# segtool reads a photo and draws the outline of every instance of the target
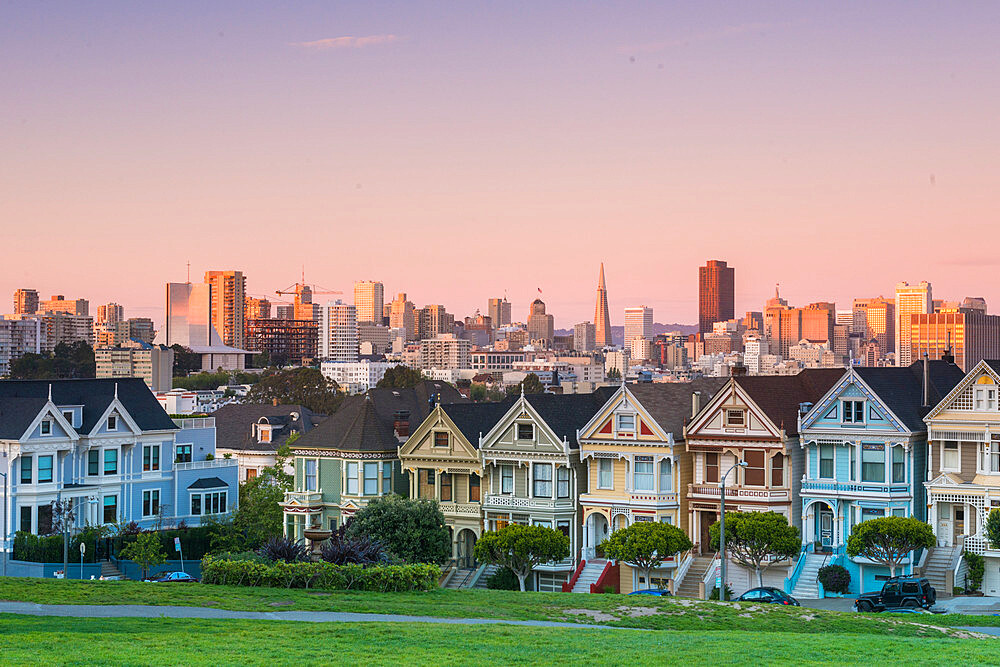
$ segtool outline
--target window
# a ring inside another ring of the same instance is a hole
[[[96,449],[92,449],[88,451],[88,463],[87,474],[91,476],[96,476],[100,474],[100,450]]]
[[[445,448],[449,446],[449,437],[447,432],[435,432],[433,446],[438,447],[443,447]]]
[[[844,400],[842,412],[843,418],[842,423],[864,423],[864,401],[856,400]]]
[[[160,445],[143,445],[143,471],[156,471],[160,470]]]
[[[620,414],[616,416],[617,424],[617,431],[632,432],[635,430],[635,415],[629,414]]]
[[[38,457],[38,469],[37,482],[40,483],[53,482],[53,456],[49,455]]]
[[[156,516],[159,512],[160,506],[160,490],[148,490],[143,492],[143,516],[146,517]]]
[[[850,445],[850,468],[849,477],[850,481],[856,481],[857,477],[857,456],[858,448],[854,445]]]
[[[481,499],[481,481],[479,475],[475,474],[470,474],[469,481],[469,502],[479,502]]]
[[[452,478],[450,473],[441,473],[440,477],[441,493],[440,501],[445,502],[452,502]]]
[[[613,489],[613,462],[609,459],[598,459],[598,481],[597,486],[601,489]]]
[[[118,420],[116,415],[110,415],[107,419],[107,431],[116,431],[117,429]]]
[[[390,462],[383,462],[382,469],[382,494],[387,495],[391,494],[392,484],[392,472],[393,464]]]
[[[834,455],[834,446],[831,444],[821,444],[819,447],[819,478],[830,479],[835,478]]]
[[[535,520],[532,525],[542,527],[549,528],[553,527],[551,525],[551,521],[539,520]]]
[[[30,455],[22,455],[20,469],[20,479],[21,483],[28,484],[32,483],[33,479],[33,457]]]
[[[708,483],[719,483],[719,453],[705,453],[705,481]]]
[[[191,514],[197,516],[201,515],[202,511],[202,496],[199,494],[193,494],[191,497]]]
[[[176,463],[190,463],[192,460],[192,444],[178,444],[176,447]]]
[[[570,498],[570,470],[566,467],[559,467],[557,470],[557,498]]]
[[[906,516],[906,512],[905,508],[893,508],[892,511],[892,515],[895,516],[900,517],[904,517]]]
[[[727,409],[725,412],[725,425],[733,427],[745,427],[745,411],[740,409]]]
[[[246,479],[248,480],[256,478],[258,474],[258,470],[253,468],[248,468],[246,471]]]
[[[227,490],[204,492],[191,494],[191,515],[206,515],[223,513],[227,511]]]
[[[430,499],[436,498],[436,491],[434,483],[434,470],[430,469],[418,469],[418,497]]]
[[[884,510],[880,508],[862,508],[861,511],[862,517],[862,521],[870,519],[875,518],[883,517],[885,514]]]
[[[318,461],[315,459],[304,459],[305,475],[305,491],[318,491]]]
[[[662,515],[659,519],[661,523],[665,523],[669,525],[673,525],[672,524],[673,517],[670,515]]]
[[[552,498],[552,464],[542,463],[533,464],[533,497]]]
[[[258,427],[259,442],[264,443],[270,443],[272,439],[272,433],[270,425],[266,425],[260,424]]]
[[[943,451],[941,467],[945,470],[959,471],[961,467],[960,461],[959,444],[957,441],[945,441],[943,445]]]
[[[744,469],[744,483],[749,486],[765,486],[766,482],[765,475],[765,461],[766,457],[764,451],[757,451],[751,450],[745,452],[744,459],[748,465]]]
[[[661,459],[659,466],[659,493],[669,493],[673,491],[672,482],[672,463],[670,459]]]
[[[30,533],[32,532],[32,506],[22,506],[20,509],[20,531]]]
[[[74,426],[74,420],[73,415],[74,415],[73,411],[63,411],[62,415],[67,422],[72,426]]]
[[[882,444],[862,444],[862,482],[885,482],[885,446]]]
[[[570,527],[570,521],[557,521],[556,528],[558,530],[564,535],[569,537]]]
[[[52,431],[52,420],[46,419],[41,422],[40,431],[41,435],[51,435]]]
[[[350,495],[357,495],[359,486],[359,464],[355,462],[348,462],[346,465],[346,493]]]
[[[513,465],[501,465],[501,487],[500,494],[512,494],[514,489],[513,476]]]
[[[771,483],[772,487],[779,487],[783,486],[784,461],[785,455],[778,453],[771,458]]]
[[[633,481],[633,489],[636,491],[647,491],[652,492],[654,489],[654,469],[652,456],[634,456]]]
[[[533,424],[517,424],[517,440],[533,440]]]
[[[363,491],[365,496],[373,496],[378,495],[378,464],[373,462],[366,462],[363,467],[364,479],[364,484]]]
[[[994,440],[986,445],[985,452],[986,457],[983,463],[983,467],[984,471],[993,473],[1000,472],[1000,442]],[[995,435],[991,437],[996,437]]]
[[[40,505],[37,509],[37,535],[48,535],[53,533],[53,509],[51,505]]]
[[[104,475],[115,475],[118,471],[118,449],[106,449],[104,452]]]
[[[904,448],[899,445],[891,447],[892,457],[892,482],[896,483],[905,482],[905,477]]]
[[[975,387],[975,410],[980,411],[997,411],[997,391],[995,387],[990,386],[988,387]]]
[[[103,497],[103,523],[116,523],[118,519],[117,512],[117,495],[111,495]]]

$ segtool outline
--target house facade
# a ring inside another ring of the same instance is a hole
[[[534,590],[559,591],[568,580],[578,561],[583,542],[580,496],[587,488],[587,467],[580,459],[577,433],[605,403],[614,389],[602,388],[592,394],[573,394],[569,395],[535,394],[523,395],[505,404],[508,408],[492,429],[481,438],[479,448],[483,469],[483,520],[485,530],[498,530],[510,524],[539,525],[559,530],[570,538],[570,556],[564,561],[539,565],[533,573],[531,581]]]
[[[227,514],[238,502],[236,461],[215,458],[215,431],[213,419],[172,421],[140,378],[87,380],[0,381],[0,469],[7,474],[7,490],[5,550],[17,530],[42,535],[53,533],[53,501],[70,502],[74,515],[71,529],[134,521],[145,529],[167,528],[182,521],[197,526],[205,516]]]
[[[580,456],[586,467],[588,481],[587,489],[580,498],[583,527],[582,559],[591,560],[596,557],[595,547],[613,532],[639,521],[657,521],[688,529],[687,490],[692,480],[692,465],[684,445],[683,426],[703,400],[707,403],[726,382],[724,378],[701,378],[689,383],[623,384],[579,432]],[[647,588],[666,588],[679,564],[670,556],[660,569],[650,574],[650,582],[645,581],[645,574],[623,563],[620,568],[620,593]]]
[[[956,365],[943,361],[932,361],[904,367],[858,367],[848,370],[838,382],[801,420],[801,446],[806,456],[801,491],[801,531],[805,554],[823,554],[823,562],[844,565],[851,574],[851,592],[860,593],[880,589],[891,573],[888,568],[865,559],[846,557],[846,544],[854,526],[866,520],[886,516],[899,516],[926,519],[925,486],[927,470],[927,431],[922,417],[962,379],[963,373]],[[904,564],[906,571],[912,571],[913,562]]]
[[[301,405],[247,404],[229,404],[210,414],[215,420],[217,438],[217,451],[220,456],[229,456],[237,460],[239,467],[239,478],[241,482],[258,476],[262,470],[275,465],[277,450],[292,440],[310,431],[325,418]],[[290,464],[288,472],[292,472]]]

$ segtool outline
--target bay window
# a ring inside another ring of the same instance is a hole
[[[345,477],[346,485],[346,493],[349,495],[357,495],[359,486],[359,464],[355,462],[348,462],[346,465],[346,473]]]
[[[904,448],[900,445],[896,445],[891,448],[892,456],[892,482],[897,483],[905,482],[905,465]]]
[[[378,464],[373,462],[365,462],[363,468],[364,479],[363,482],[363,495],[370,496],[378,495]]]
[[[633,468],[633,490],[638,491],[646,491],[650,492],[654,491],[654,468],[652,456],[635,456]]]
[[[672,480],[672,463],[670,459],[661,459],[659,466],[659,493],[669,493],[673,491]]]
[[[557,470],[557,498],[570,498],[570,470],[566,467],[559,467]]]
[[[744,460],[748,465],[744,468],[744,483],[749,486],[766,486],[765,466],[766,456],[764,451],[756,450],[749,450],[744,453]]]
[[[388,495],[391,493],[392,479],[392,470],[393,464],[390,462],[383,462],[382,471],[382,495]]]
[[[42,483],[53,482],[53,456],[49,455],[38,457],[38,465],[37,482]]]
[[[821,444],[819,447],[819,478],[827,479],[831,479],[835,477],[834,454],[834,446],[831,444]]]
[[[544,463],[535,463],[533,466],[533,497],[552,498],[552,464]]]
[[[885,445],[881,444],[862,444],[862,482],[885,482]]]
[[[318,461],[315,459],[304,459],[305,475],[305,491],[318,491]]]
[[[513,470],[513,466],[509,464],[505,464],[500,466],[501,485],[500,494],[512,494],[514,490]]]

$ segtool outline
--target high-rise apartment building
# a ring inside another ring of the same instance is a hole
[[[452,334],[444,334],[431,339],[420,340],[419,365],[421,369],[436,369],[440,370],[455,369],[466,369],[471,368],[471,346],[470,341],[458,338]]]
[[[835,304],[828,302],[818,302],[809,305],[802,309],[801,319],[802,323],[801,339],[805,339],[814,342],[827,342],[832,346],[836,310]]]
[[[245,297],[244,318],[245,323],[250,320],[267,319],[271,318],[271,303],[267,298]]]
[[[596,331],[595,325],[590,322],[584,322],[574,325],[574,340],[573,349],[578,352],[590,352],[595,349]]]
[[[402,329],[406,331],[406,340],[417,340],[417,331],[414,304],[408,300],[406,293],[399,293],[396,297],[390,304],[389,326],[393,329]]]
[[[712,326],[715,322],[728,320],[734,318],[734,295],[735,291],[734,268],[728,266],[725,261],[709,260],[705,267],[699,267],[699,332],[703,333],[712,332]]]
[[[165,346],[134,342],[124,346],[99,348],[95,350],[96,378],[122,378],[137,377],[143,379],[152,392],[166,392],[172,389],[174,350]]]
[[[229,271],[206,271],[204,282],[211,285],[211,291],[213,323],[224,344],[232,347],[241,348],[245,347],[245,290],[246,280],[242,271],[227,270]]]
[[[37,290],[25,288],[21,288],[16,290],[14,294],[14,314],[33,314],[37,312],[39,308],[39,298]]]
[[[48,313],[61,312],[72,315],[85,316],[89,316],[89,302],[85,299],[68,300],[62,295],[53,295],[49,300],[41,301],[39,305],[38,312]]]
[[[327,360],[351,362],[358,360],[358,326],[355,306],[343,303],[340,299],[321,305],[319,331],[318,350],[320,358]]]
[[[554,317],[546,312],[545,304],[539,299],[535,299],[531,305],[530,313],[528,318],[527,327],[529,338],[532,342],[540,341],[543,346],[548,347],[552,344],[554,333]]]
[[[95,325],[115,325],[124,319],[124,308],[119,304],[111,302],[107,304],[99,305],[97,309],[97,315],[95,321]]]
[[[1000,359],[1000,315],[988,315],[977,309],[962,309],[958,312],[915,314],[909,316],[910,327],[906,338],[910,344],[911,358],[915,361],[923,358],[926,353],[931,360],[940,359],[949,349],[956,364],[968,373],[982,359]]]
[[[428,305],[415,312],[415,321],[417,329],[417,339],[432,338],[439,335],[454,333],[454,326],[455,322],[454,315],[448,313],[443,305]]]
[[[47,330],[41,317],[31,317],[32,314],[23,313],[10,317],[0,316],[0,376],[8,375],[11,363],[27,353],[39,354],[47,349],[46,338]],[[30,315],[20,319],[17,315]]]
[[[488,304],[488,314],[491,319],[494,329],[498,329],[511,323],[511,303],[505,298],[490,298]]]
[[[603,262],[600,267],[594,323],[595,327],[595,345],[597,349],[601,349],[613,345],[612,328],[611,326]]]
[[[264,319],[247,319],[246,328],[247,349],[260,353],[267,353],[271,364],[283,365],[287,363],[308,363],[317,357],[318,339],[318,324],[312,320],[278,319]]]
[[[383,315],[384,299],[384,288],[382,282],[370,281],[357,281],[354,285],[354,300],[359,324],[364,323],[381,324]]]
[[[624,347],[631,349],[633,339],[639,338],[643,338],[651,341],[653,337],[653,309],[644,305],[635,307],[626,307],[624,313]],[[632,358],[644,358],[646,357],[638,357],[633,350]]]
[[[924,281],[916,285],[910,285],[906,282],[897,283],[896,288],[895,315],[895,335],[896,366],[908,366],[919,357],[914,357],[911,352],[910,339],[911,326],[910,315],[933,314],[932,285],[928,282]]]

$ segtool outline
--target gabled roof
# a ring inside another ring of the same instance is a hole
[[[159,430],[172,430],[177,428],[141,378],[112,378],[103,379],[8,380],[0,382],[0,437],[7,439],[20,438],[47,402],[51,386],[52,402],[58,406],[83,406],[82,424],[75,430],[81,433],[90,433],[113,401],[117,391],[117,398],[142,431]]]
[[[609,386],[599,388],[592,393],[580,394],[528,394],[524,397],[558,438],[566,440],[572,449],[578,448],[578,443],[576,438],[577,430],[583,427],[605,404],[618,389]]]
[[[803,403],[817,403],[844,374],[844,369],[840,368],[804,369],[796,375],[784,376],[738,376],[732,379],[755,402],[776,427],[783,428],[787,435],[797,435],[799,407]]]
[[[314,428],[314,418],[325,418],[300,405],[240,404],[228,404],[210,415],[216,419],[216,436],[217,448],[252,451],[275,451],[286,442],[290,434],[294,431],[304,435]],[[259,442],[253,435],[252,424],[258,423],[264,417],[272,426],[272,435],[271,442],[265,443]]]
[[[691,418],[692,404],[692,396],[694,392],[701,392],[701,405],[705,406],[728,382],[728,378],[696,378],[690,382],[676,383],[641,383],[628,385],[628,390],[664,431],[666,433],[673,433],[676,442],[683,439],[683,429],[685,421]]]
[[[462,403],[442,404],[442,409],[462,433],[466,439],[474,448],[478,449],[480,435],[484,435],[489,432],[510,408],[517,399],[512,397],[500,402]]]
[[[929,402],[928,406],[923,406],[923,361],[917,361],[907,367],[859,367],[854,369],[856,374],[903,423],[910,431],[922,431],[927,430],[922,418],[961,381],[965,374],[957,365],[939,360],[929,361],[928,371],[930,383]]]

